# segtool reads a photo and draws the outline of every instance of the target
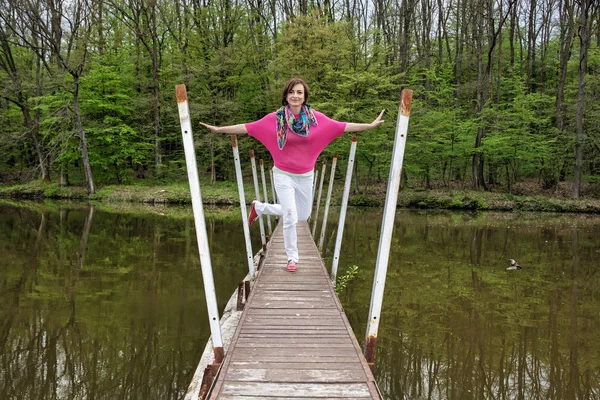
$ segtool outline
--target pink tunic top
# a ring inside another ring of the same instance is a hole
[[[245,124],[248,134],[257,139],[268,149],[273,159],[275,166],[283,171],[298,174],[303,174],[313,170],[318,157],[325,147],[337,137],[342,136],[346,127],[346,123],[333,120],[318,111],[314,110],[317,125],[311,125],[309,134],[306,138],[296,134],[290,130],[287,135],[287,140],[282,150],[279,149],[277,141],[277,120],[275,111],[257,121]]]

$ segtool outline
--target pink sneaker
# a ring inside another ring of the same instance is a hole
[[[289,260],[287,264],[286,270],[289,272],[296,272],[296,262],[292,260]]]
[[[255,202],[254,200],[251,204],[251,207],[250,212],[248,218],[248,223],[250,227],[254,221],[258,218],[258,215],[255,209]]]

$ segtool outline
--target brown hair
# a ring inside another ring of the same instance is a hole
[[[299,78],[291,78],[286,84],[284,87],[282,97],[282,105],[286,105],[288,104],[287,100],[287,96],[294,86],[298,84],[302,84],[304,88],[304,103],[302,104],[306,104],[308,100],[309,96],[309,88],[305,81]]]

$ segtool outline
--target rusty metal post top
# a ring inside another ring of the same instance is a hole
[[[353,141],[351,142],[357,142],[358,138],[357,136],[353,136],[351,140]]]
[[[250,150],[250,157],[253,158],[254,158],[254,150]]]
[[[409,117],[410,115],[412,99],[412,95],[413,91],[410,89],[403,89],[400,96],[400,111],[402,116]]]
[[[185,84],[180,84],[176,85],[176,96],[178,103],[184,102],[187,101],[187,93]]]
[[[263,166],[263,161],[261,158],[259,161],[259,165],[262,166]]]
[[[232,142],[232,146],[235,147],[237,147],[237,135],[231,135]]]
[[[338,152],[335,152],[334,155],[334,159],[337,159],[338,157]]]

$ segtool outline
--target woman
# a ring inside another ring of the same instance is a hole
[[[214,132],[237,134],[247,133],[257,139],[269,150],[274,162],[273,174],[275,187],[280,204],[269,204],[254,200],[252,203],[248,221],[250,225],[259,216],[264,214],[282,216],[284,243],[288,260],[286,270],[294,273],[299,259],[297,244],[296,225],[298,221],[307,221],[312,208],[312,188],[315,163],[322,150],[333,140],[345,132],[358,132],[373,128],[384,122],[382,118],[384,109],[371,124],[337,122],[313,109],[307,102],[309,95],[309,88],[301,78],[292,78],[285,85],[282,96],[282,107],[257,121],[249,123],[218,127],[202,123],[205,127]]]

